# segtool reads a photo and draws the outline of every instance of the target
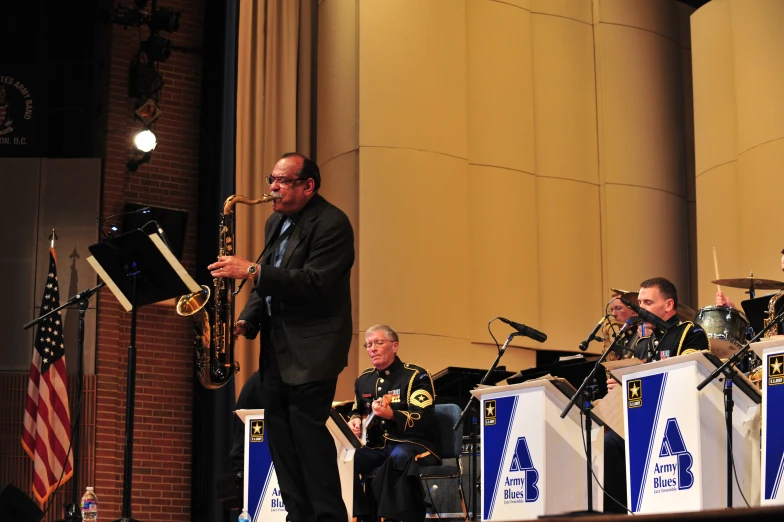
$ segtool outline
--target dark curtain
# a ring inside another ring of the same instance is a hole
[[[224,200],[234,192],[236,85],[236,42],[238,31],[238,0],[226,0],[219,2],[206,2],[204,48],[203,94],[199,186],[196,277],[200,284],[213,285],[206,266],[215,260],[218,250],[218,229],[220,212]],[[194,378],[192,461],[192,520],[208,522],[230,521],[229,513],[218,500],[216,485],[219,477],[230,474],[229,452],[232,444],[232,430],[235,405],[235,378],[218,390],[207,390]]]

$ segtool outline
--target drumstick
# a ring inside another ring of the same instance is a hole
[[[714,245],[713,250],[713,255],[715,272],[716,280],[720,280],[719,273],[717,259],[716,247]],[[717,291],[721,293],[721,286],[717,284]]]

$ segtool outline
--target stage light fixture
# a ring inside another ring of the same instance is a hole
[[[169,39],[153,34],[146,41],[142,42],[142,48],[149,60],[153,61],[164,62],[169,56],[171,51],[170,48],[171,41]]]
[[[136,134],[134,138],[134,144],[137,149],[142,152],[148,153],[155,149],[157,145],[157,141],[156,137],[154,133],[148,129],[145,129]]]
[[[126,166],[130,172],[137,172],[142,164],[149,162],[152,155],[152,151],[150,151],[145,153],[142,157],[131,159],[126,163]]]
[[[147,127],[161,116],[162,112],[158,106],[153,100],[149,98],[135,110],[134,113],[143,123],[145,127]]]
[[[136,7],[118,5],[113,9],[104,9],[99,12],[99,21],[106,24],[112,23],[126,27],[135,27],[140,26],[144,23],[146,16],[141,10]]]
[[[157,93],[163,86],[163,79],[152,61],[141,61],[137,58],[131,64],[129,79],[129,97],[142,99],[155,98]]]
[[[152,13],[148,24],[151,31],[162,31],[172,33],[177,32],[180,27],[180,23],[181,13],[167,8],[162,8]]]

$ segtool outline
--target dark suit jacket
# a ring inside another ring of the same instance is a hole
[[[265,350],[274,350],[282,378],[286,384],[295,385],[337,377],[346,365],[352,334],[352,319],[350,285],[350,274],[355,255],[353,230],[347,216],[317,193],[295,218],[296,225],[289,239],[279,268],[272,265],[272,246],[285,216],[275,213],[268,220],[265,227],[265,246],[257,281],[247,305],[237,319],[247,321],[251,326],[246,336],[253,339],[261,331],[261,346],[260,369],[267,357]],[[266,295],[272,297],[272,317],[267,314]]]

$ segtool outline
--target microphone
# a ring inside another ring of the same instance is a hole
[[[604,316],[597,324],[589,335],[584,341],[579,344],[579,350],[583,351],[587,350],[589,344],[595,339],[597,339],[596,335],[599,330],[608,317]]]
[[[632,310],[641,318],[645,321],[666,332],[669,328],[666,323],[666,322],[656,315],[630,302],[623,295],[619,298],[623,304]]]
[[[530,338],[536,341],[541,343],[545,342],[547,338],[546,334],[523,324],[514,322],[502,317],[499,317],[499,320],[509,325],[516,330],[522,335]]]
[[[155,224],[157,228],[157,232],[164,244],[171,250],[171,246],[170,245],[166,234],[161,226],[156,222],[158,221],[153,221]]]

